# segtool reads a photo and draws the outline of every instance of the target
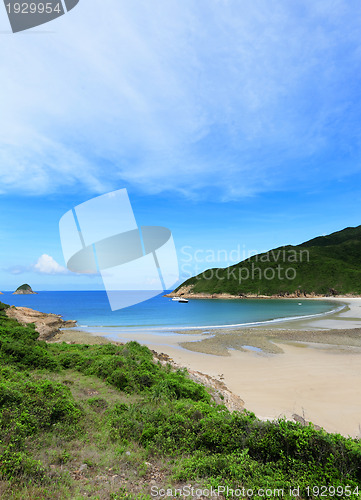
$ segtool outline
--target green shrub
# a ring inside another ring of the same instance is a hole
[[[151,394],[155,397],[162,395],[173,399],[180,399],[187,398],[197,401],[210,401],[210,396],[204,387],[190,380],[185,370],[180,370],[173,372],[158,363],[153,362],[153,355],[147,347],[140,345],[136,342],[129,342],[123,346],[107,345],[82,346],[62,344],[49,346],[50,352],[52,352],[57,363],[62,367],[75,369],[85,374],[99,377],[123,392],[130,393],[142,393]]]
[[[210,477],[232,481],[240,477],[249,485],[256,484],[258,480],[272,487],[275,479],[281,483],[291,486],[293,480],[297,480],[304,485],[320,483],[320,479],[334,485],[345,484],[356,485],[361,483],[361,446],[359,441],[315,430],[312,426],[303,427],[299,424],[281,420],[277,422],[261,422],[251,413],[231,413],[223,407],[215,407],[203,402],[195,402],[191,400],[158,400],[156,405],[153,399],[149,399],[147,404],[119,405],[112,411],[111,418],[112,438],[124,441],[133,440],[145,447],[151,453],[167,456],[191,456],[180,463],[177,470],[177,479],[185,480]]]
[[[33,459],[25,452],[15,452],[8,450],[0,456],[0,478],[4,480],[5,479],[12,480],[16,479],[29,480],[36,482],[44,480],[46,472],[41,462]]]
[[[33,460],[27,450],[27,442],[41,432],[55,432],[66,437],[78,433],[78,423],[82,413],[76,404],[68,388],[61,384],[45,380],[38,380],[29,372],[17,372],[9,367],[5,367],[0,370],[1,381],[0,386],[0,478],[5,479],[23,478],[38,481],[44,477],[44,469],[40,462]]]
[[[11,364],[16,365],[18,369],[29,368],[42,368],[50,370],[54,370],[58,369],[58,365],[57,361],[49,352],[48,345],[44,342],[36,341],[38,335],[33,324],[22,326],[15,321],[7,319],[0,319],[0,360],[1,364]]]
[[[9,305],[5,304],[0,301],[0,316],[4,316],[3,317],[7,314],[5,312],[6,310],[6,309],[10,307]]]
[[[48,429],[57,424],[76,425],[81,416],[81,412],[74,401],[69,389],[62,384],[44,380],[36,381],[28,374],[22,380],[14,381],[7,381],[0,384],[0,430],[2,443],[6,442],[14,444],[21,444],[24,438],[37,432]]]

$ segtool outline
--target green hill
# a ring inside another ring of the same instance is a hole
[[[315,295],[361,294],[361,225],[344,229],[326,236],[320,236],[296,246],[286,246],[253,256],[235,265],[225,268],[210,269],[186,281],[175,290],[174,294],[228,294],[236,296],[249,295],[275,295],[286,296]]]

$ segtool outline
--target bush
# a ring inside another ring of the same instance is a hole
[[[10,307],[9,305],[5,304],[0,301],[0,316],[6,316],[5,310]]]
[[[58,345],[54,344],[49,347],[56,361],[61,367],[75,369],[85,374],[99,377],[123,392],[130,393],[142,393],[151,394],[155,397],[163,396],[173,399],[182,399],[187,398],[197,401],[210,401],[210,396],[204,387],[190,380],[185,370],[180,370],[173,372],[159,364],[153,362],[153,355],[147,347],[140,345],[136,342],[129,342],[123,346],[107,345],[82,346],[62,344]]]
[[[118,405],[111,414],[112,438],[126,441],[133,440],[142,445],[151,453],[174,457],[182,455],[190,457],[181,462],[177,469],[177,479],[185,480],[211,477],[230,481],[242,477],[245,484],[252,485],[258,482],[271,486],[275,484],[275,478],[280,484],[293,485],[295,481],[306,486],[310,484],[320,484],[320,479],[334,485],[349,484],[355,486],[361,482],[361,446],[359,441],[315,430],[312,425],[303,427],[299,424],[281,420],[277,422],[261,422],[251,413],[228,412],[225,407],[214,407],[206,403],[189,400],[178,401],[158,401],[157,405],[151,399],[146,404]]]
[[[20,379],[15,375],[15,379],[0,383],[0,430],[2,438],[2,443],[9,442],[14,448],[15,443],[21,443],[23,438],[49,428],[56,424],[76,425],[81,416],[81,412],[74,400],[69,389],[62,384],[45,380],[36,380],[31,374],[27,373]]]
[[[28,456],[27,452],[13,452],[8,450],[0,456],[0,478],[5,479],[12,480],[16,479],[29,480],[36,482],[44,480],[45,476],[45,469],[40,461],[37,461]]]
[[[33,460],[26,454],[26,441],[40,432],[56,430],[60,433],[64,433],[66,436],[77,431],[79,419],[82,413],[74,401],[69,389],[61,384],[45,380],[36,380],[32,374],[24,372],[18,373],[10,368],[3,368],[0,372],[2,381],[0,385],[0,476],[9,479],[16,477],[32,477],[38,480],[43,474],[43,469],[40,463]]]
[[[55,358],[49,352],[48,345],[44,342],[36,341],[38,335],[33,324],[22,326],[13,320],[5,319],[0,319],[0,362],[3,364],[15,364],[18,369],[31,368],[42,368],[50,370],[54,370],[58,369],[58,364]]]

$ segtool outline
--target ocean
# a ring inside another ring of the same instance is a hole
[[[65,320],[76,320],[79,328],[95,331],[99,328],[116,328],[121,331],[169,331],[190,328],[198,328],[203,329],[215,326],[249,326],[266,323],[329,314],[345,306],[328,300],[252,299],[235,299],[225,300],[213,299],[191,300],[187,303],[179,303],[161,295],[142,303],[117,311],[111,311],[105,291],[44,291],[34,295],[14,295],[9,291],[0,296],[1,301],[12,305],[29,307],[43,312],[61,314]]]

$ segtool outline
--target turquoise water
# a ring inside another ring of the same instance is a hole
[[[78,321],[78,326],[83,328],[106,327],[115,327],[126,330],[169,330],[182,328],[236,325],[248,325],[257,324],[274,320],[280,320],[326,314],[340,308],[340,304],[331,301],[278,299],[202,300],[193,299],[186,303],[182,304],[160,295],[148,301],[117,311],[112,312],[109,306],[106,293],[102,291],[65,291],[61,292],[40,292],[36,295],[17,295],[7,292],[0,296],[0,300],[11,305],[29,307],[43,312],[61,314],[64,319],[74,319]]]

